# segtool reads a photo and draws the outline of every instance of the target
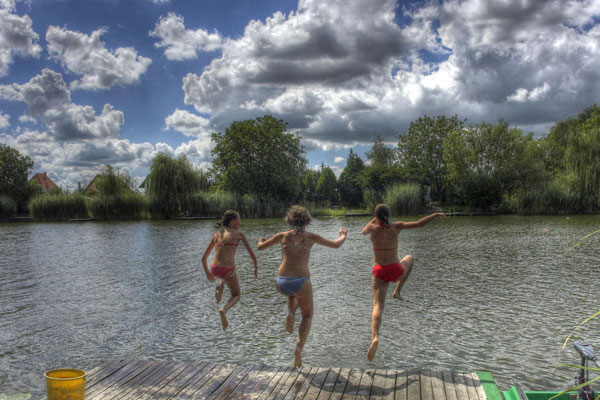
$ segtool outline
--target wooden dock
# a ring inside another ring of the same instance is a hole
[[[304,367],[300,369],[259,365],[240,365],[199,362],[148,361],[134,360],[114,360],[106,363],[88,372],[86,380],[86,400],[113,399],[217,399],[290,400],[294,399],[315,400],[340,400],[344,399],[361,400],[373,399],[384,400],[501,400],[500,395],[489,372],[480,380],[481,373],[461,373],[453,371],[360,369]]]

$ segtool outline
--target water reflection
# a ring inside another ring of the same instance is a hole
[[[401,234],[400,252],[415,255],[415,269],[405,288],[405,302],[388,298],[376,361],[367,365],[365,354],[370,342],[371,282],[371,255],[368,239],[359,233],[367,219],[316,219],[311,230],[334,239],[343,224],[350,233],[344,246],[337,250],[316,246],[310,258],[315,304],[313,326],[303,357],[307,364],[321,367],[454,369],[467,371],[490,369],[502,388],[519,382],[525,389],[557,389],[571,383],[573,372],[553,368],[558,360],[578,362],[574,351],[558,354],[563,339],[578,322],[597,311],[598,303],[592,291],[598,275],[600,235],[591,237],[575,250],[571,246],[600,225],[600,216],[573,217],[523,217],[453,218]],[[245,251],[238,252],[237,260],[242,292],[241,303],[229,312],[231,329],[222,333],[214,299],[214,284],[207,281],[201,266],[202,253],[214,230],[213,221],[134,222],[63,224],[4,224],[0,225],[0,393],[29,392],[35,395],[44,393],[43,370],[68,366],[89,369],[108,359],[127,357],[148,359],[195,360],[291,366],[296,337],[283,331],[287,300],[276,292],[274,279],[281,255],[278,247],[259,253],[259,280],[252,280],[252,262]],[[285,228],[281,220],[244,220],[242,228],[251,242]],[[583,327],[580,334],[600,348],[596,322]]]

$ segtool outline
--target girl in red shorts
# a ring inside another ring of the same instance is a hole
[[[372,284],[373,295],[372,330],[372,341],[367,354],[368,362],[373,360],[379,343],[378,334],[381,325],[382,317],[389,282],[397,282],[393,297],[403,301],[400,291],[411,273],[413,264],[413,256],[407,255],[399,261],[398,254],[398,236],[401,230],[422,227],[437,217],[444,218],[444,213],[434,213],[413,222],[405,222],[401,221],[390,223],[389,218],[391,213],[389,207],[384,204],[380,204],[375,207],[374,218],[361,230],[364,235],[369,235],[372,242],[372,249],[374,253],[374,260]]]
[[[257,279],[257,259],[244,234],[239,228],[241,224],[241,220],[239,214],[233,210],[229,210],[224,213],[222,220],[216,225],[223,228],[213,235],[203,256],[202,261],[205,273],[211,282],[218,278],[220,281],[216,288],[215,296],[218,304],[220,302],[225,284],[227,284],[231,294],[231,297],[224,307],[219,310],[223,331],[228,327],[228,321],[225,313],[239,301],[241,294],[238,278],[235,272],[235,257],[236,249],[240,241],[244,244],[254,264],[254,279]],[[215,254],[209,270],[207,262],[214,247]]]

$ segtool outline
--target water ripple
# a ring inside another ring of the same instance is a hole
[[[578,322],[597,311],[597,301],[590,293],[598,276],[600,235],[589,238],[576,249],[572,247],[583,236],[598,229],[600,216],[574,217],[525,217],[453,218],[401,233],[400,252],[415,255],[414,271],[404,290],[406,301],[400,302],[388,297],[381,334],[381,345],[375,363],[367,364],[365,354],[370,342],[371,285],[371,255],[368,239],[359,233],[367,219],[316,219],[310,228],[325,237],[336,238],[341,225],[347,226],[350,235],[341,250],[315,246],[310,258],[315,308],[313,325],[304,356],[306,364],[326,367],[389,368],[418,367],[436,369],[491,370],[502,388],[519,382],[525,389],[559,389],[571,383],[573,372],[556,367],[558,361],[578,362],[573,350],[559,352],[563,339]],[[0,224],[0,339],[0,384],[4,392],[44,394],[43,370],[68,366],[89,369],[106,360],[119,357],[291,365],[296,337],[283,331],[287,299],[276,292],[274,280],[281,256],[279,247],[259,253],[259,280],[253,281],[251,259],[241,246],[236,257],[243,299],[229,314],[231,329],[222,333],[214,297],[214,284],[206,280],[201,264],[202,253],[214,230],[211,221],[139,222],[76,224]],[[251,243],[286,228],[282,220],[244,220],[242,227]],[[600,346],[596,322],[583,327],[578,335]]]

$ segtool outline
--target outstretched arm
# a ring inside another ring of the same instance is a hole
[[[215,280],[214,276],[208,267],[208,258],[210,255],[214,247],[216,242],[215,239],[215,235],[213,235],[210,242],[207,247],[202,258],[202,262],[205,273],[209,281],[213,281]]]
[[[399,221],[394,224],[397,229],[410,229],[423,227],[431,221],[436,218],[445,218],[445,214],[440,212],[436,212],[422,218],[416,221],[408,222]]]
[[[336,240],[332,240],[324,238],[317,234],[313,234],[313,240],[317,243],[324,246],[334,248],[339,248],[345,241],[347,236],[347,232],[346,228],[342,227],[339,231],[339,236]]]
[[[241,239],[245,246],[253,262],[254,268],[254,280],[258,279],[257,278],[257,260],[256,256],[248,242],[246,237],[244,233],[240,232],[241,236]]]
[[[268,239],[268,240],[262,237],[259,238],[257,246],[258,250],[264,250],[274,245],[274,244],[281,243],[282,238],[283,236],[283,232],[281,232]]]

